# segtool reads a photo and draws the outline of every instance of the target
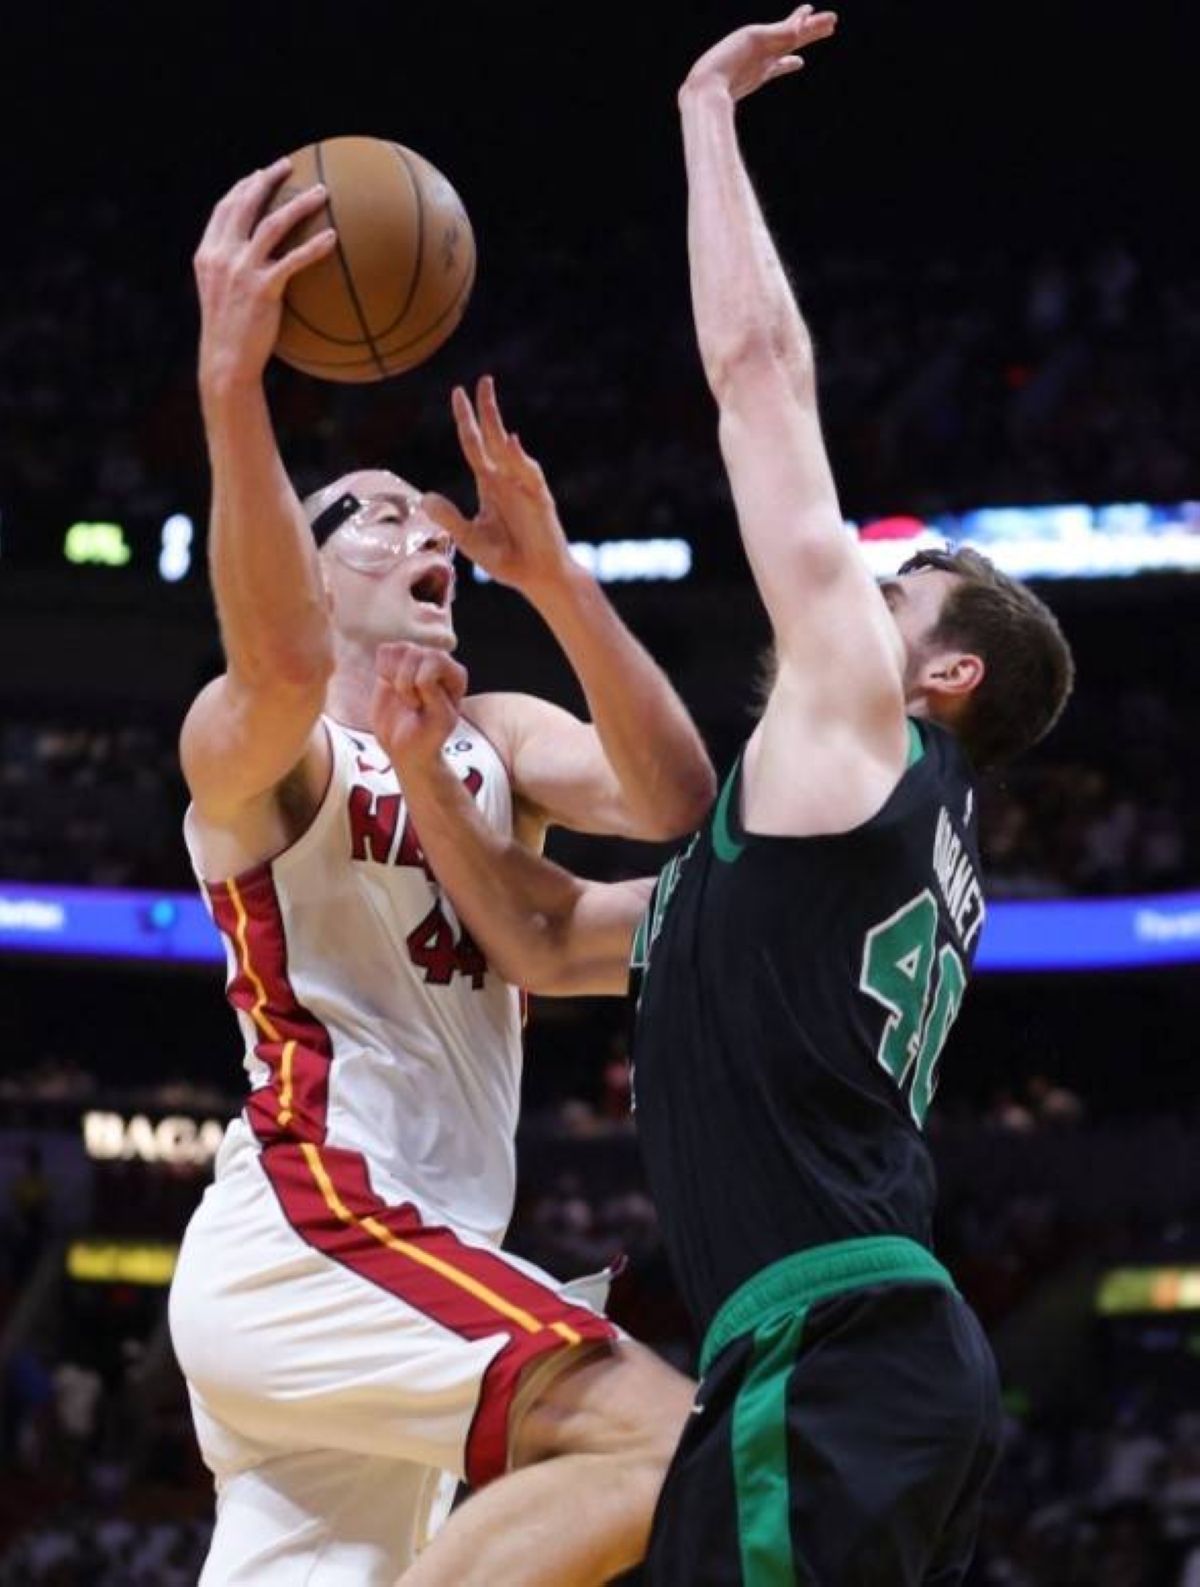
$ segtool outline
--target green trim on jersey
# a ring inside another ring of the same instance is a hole
[[[735,839],[729,828],[729,803],[741,763],[742,757],[740,753],[722,788],[714,813],[711,832],[713,849],[718,859],[726,863],[733,863],[744,852],[746,844]]]
[[[726,863],[734,863],[745,850],[746,843],[735,838],[730,828],[729,805],[742,757],[740,753],[722,788],[713,816],[711,834],[713,849],[718,859]],[[905,770],[911,769],[921,760],[925,752],[924,743],[916,723],[912,718],[907,718],[908,748]]]
[[[644,969],[648,962],[648,949],[650,906],[648,901],[646,909],[637,926],[631,947],[630,962],[630,970]]]

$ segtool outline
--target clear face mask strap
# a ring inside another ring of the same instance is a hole
[[[322,546],[346,521],[361,510],[363,506],[361,499],[351,492],[345,492],[322,510],[313,520],[311,528],[318,547]]]

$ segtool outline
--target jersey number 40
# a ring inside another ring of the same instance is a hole
[[[866,934],[859,987],[889,1011],[876,1057],[902,1091],[907,1090],[910,1111],[918,1127],[922,1127],[936,1087],[938,1059],[950,1027],[961,1005],[967,979],[961,958],[948,943],[936,950],[938,910],[932,891],[926,889]]]

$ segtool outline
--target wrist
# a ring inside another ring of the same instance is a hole
[[[416,789],[426,789],[435,794],[445,783],[447,779],[453,780],[453,774],[448,766],[442,753],[443,740],[439,738],[436,743],[410,742],[397,752],[388,745],[390,755],[406,792],[410,793]]]
[[[690,74],[680,87],[677,97],[678,107],[683,115],[709,110],[727,110],[730,115],[735,111],[736,102],[729,85],[721,76],[708,72]]]
[[[198,385],[202,402],[206,405],[234,402],[263,391],[263,368],[247,366],[241,358],[220,352],[201,351],[198,372]]]
[[[596,582],[592,575],[566,551],[558,562],[522,582],[521,594],[544,616],[548,616],[550,610],[577,603],[596,587]]]

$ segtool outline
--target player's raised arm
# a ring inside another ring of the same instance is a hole
[[[771,620],[780,662],[778,693],[783,690],[792,737],[799,726],[826,739],[848,729],[860,753],[881,757],[887,776],[904,760],[901,646],[867,568],[845,528],[820,429],[812,343],[744,164],[734,124],[738,101],[804,64],[795,52],[831,36],[836,15],[804,6],[782,23],[738,29],[697,61],[680,92],[689,197],[688,239],[694,316],[704,369],[720,410],[720,439],[747,554]],[[820,174],[809,159],[804,180]]]
[[[464,784],[450,770],[441,749],[455,723],[466,684],[466,671],[444,652],[404,643],[380,646],[372,711],[372,727],[398,770],[424,854],[458,914],[497,972],[510,982],[547,995],[623,993],[627,986],[632,938],[653,888],[651,879],[608,884],[583,881],[493,828],[483,819]]]
[[[705,747],[684,705],[660,667],[626,627],[593,577],[572,559],[543,470],[504,424],[491,379],[484,377],[478,384],[475,409],[462,390],[454,392],[454,410],[462,450],[475,478],[479,500],[477,515],[468,520],[444,498],[427,497],[429,511],[451,532],[462,550],[496,579],[519,590],[546,621],[574,669],[586,697],[593,722],[586,724],[556,706],[521,695],[489,696],[472,701],[482,726],[504,746],[518,797],[541,823],[653,840],[675,837],[700,823],[715,794],[715,778]]]
[[[194,259],[201,315],[199,383],[212,480],[208,559],[228,671],[200,695],[185,724],[181,748],[185,773],[200,813],[220,822],[279,783],[302,757],[317,721],[332,663],[332,646],[324,588],[310,528],[280,459],[263,386],[263,372],[277,337],[284,290],[290,277],[331,250],[335,235],[328,229],[278,258],[277,249],[290,230],[324,202],[323,188],[311,188],[263,218],[264,205],[290,168],[286,159],[239,182],[215,207]]]

